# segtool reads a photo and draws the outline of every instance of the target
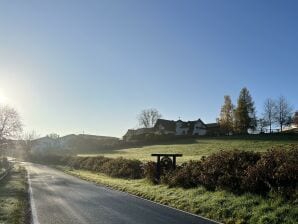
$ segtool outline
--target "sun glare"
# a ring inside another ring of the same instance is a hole
[[[8,104],[9,103],[9,99],[4,95],[1,93],[0,94],[0,104]]]

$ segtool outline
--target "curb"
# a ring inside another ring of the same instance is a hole
[[[28,187],[29,200],[30,204],[31,216],[31,222],[29,223],[34,224],[39,224],[38,220],[37,215],[35,204],[33,197],[33,193],[31,185],[31,181],[29,171],[26,166],[27,175]]]

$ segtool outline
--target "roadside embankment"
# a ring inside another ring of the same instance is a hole
[[[30,206],[28,198],[28,192],[27,175],[26,171],[22,166],[14,165],[10,172],[0,181],[0,223],[7,224],[30,224]]]

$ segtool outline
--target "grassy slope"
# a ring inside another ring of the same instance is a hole
[[[116,189],[131,193],[157,202],[200,215],[226,223],[266,223],[270,224],[279,223],[298,223],[298,211],[297,202],[293,203],[285,202],[280,198],[265,199],[260,196],[250,194],[246,194],[239,196],[233,194],[225,191],[220,191],[210,192],[201,187],[186,190],[181,188],[169,188],[163,185],[153,185],[144,180],[128,180],[112,178],[102,174],[97,174],[89,171],[77,170],[71,170],[65,167],[58,167],[67,173],[68,173],[93,182],[106,185]]]
[[[81,154],[81,156],[88,156],[103,155],[109,157],[117,157],[121,156],[127,158],[133,158],[145,161],[155,159],[150,156],[152,152],[153,153],[182,153],[183,157],[177,160],[181,162],[186,161],[192,159],[199,159],[203,156],[210,155],[210,154],[219,150],[232,150],[230,149],[249,150],[263,152],[273,147],[281,147],[287,148],[293,144],[298,145],[298,136],[249,136],[244,138],[234,137],[213,138],[187,139],[183,139],[165,143],[163,144],[133,148],[118,150],[104,152],[96,154]]]
[[[13,169],[10,175],[0,182],[0,223],[18,224],[23,224],[28,223],[29,209],[28,211],[29,205],[27,196],[27,192],[26,171],[22,168],[18,167]]]

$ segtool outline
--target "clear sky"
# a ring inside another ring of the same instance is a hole
[[[190,120],[201,118],[205,122],[214,122],[219,113],[224,94],[230,94],[235,104],[241,88],[245,86],[249,89],[256,104],[258,114],[262,113],[262,104],[267,97],[277,97],[283,94],[294,107],[298,109],[298,0],[275,1],[277,0],[233,1],[211,0],[177,1],[172,0],[128,1],[95,0],[81,1],[54,0],[48,1],[0,1],[0,101],[14,105],[21,114],[26,130],[33,130],[42,135],[53,132],[62,135],[72,133],[87,133],[101,135],[122,136],[128,128],[136,127],[137,123],[136,117],[140,110],[153,107],[159,110],[164,118]]]

